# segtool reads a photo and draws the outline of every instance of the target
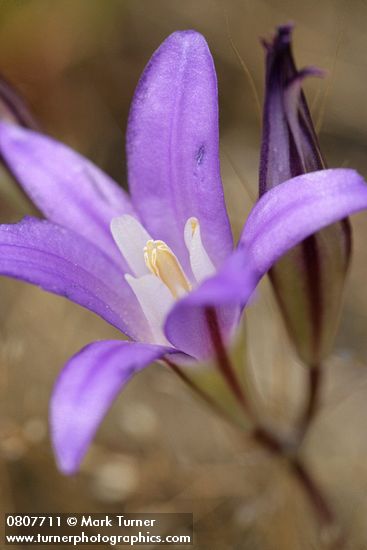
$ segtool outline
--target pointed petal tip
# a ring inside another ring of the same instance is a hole
[[[77,473],[79,469],[81,460],[77,462],[73,461],[70,461],[66,458],[59,455],[56,449],[54,447],[54,452],[57,468],[60,472],[62,474],[66,476],[71,476]]]
[[[261,39],[261,42],[267,51],[272,51],[280,49],[287,46],[291,43],[292,35],[294,27],[295,26],[293,22],[290,22],[285,24],[277,26],[274,35],[269,39]]]
[[[309,76],[316,77],[320,77],[322,78],[326,76],[327,72],[327,71],[316,66],[307,66],[298,71],[296,76],[294,80],[298,79],[302,80],[307,77]]]
[[[286,38],[291,36],[292,33],[295,26],[295,23],[292,21],[287,22],[289,23],[282,24],[276,27],[277,36],[282,36]]]
[[[298,91],[299,95],[302,91],[303,82],[309,77],[316,78],[325,78],[327,75],[327,71],[315,66],[307,66],[302,69],[298,70],[295,74],[284,87],[285,92],[294,89]]]
[[[285,45],[289,44],[292,38],[292,35],[295,24],[292,22],[288,22],[288,23],[281,25],[277,26],[274,38],[274,42],[279,42],[279,44]]]
[[[52,397],[51,397],[49,413],[50,424],[49,426],[51,445],[54,457],[58,471],[63,475],[68,476],[72,476],[78,472],[83,458],[83,454],[80,458],[68,452],[64,445],[60,445],[58,434],[55,428],[55,421],[56,413]]]

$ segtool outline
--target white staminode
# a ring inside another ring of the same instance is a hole
[[[215,268],[208,255],[202,242],[200,226],[199,222],[197,218],[191,217],[186,222],[184,230],[184,239],[190,255],[190,263],[193,274],[197,283],[211,276],[215,273]]]
[[[129,215],[125,215],[118,218],[113,219],[111,223],[111,231],[116,243],[134,275],[125,274],[125,278],[138,300],[151,329],[154,342],[162,344],[167,344],[163,329],[165,319],[174,302],[192,289],[194,285],[215,273],[215,268],[208,255],[202,242],[199,221],[192,217],[187,220],[184,230],[184,239],[189,253],[191,270],[193,277],[191,281],[184,271],[179,260],[167,244],[160,240],[153,240],[137,219]]]
[[[111,223],[111,231],[117,245],[133,273],[138,277],[139,277],[148,273],[145,262],[143,253],[142,252],[148,240],[151,238],[145,229],[135,217],[129,215],[125,215],[118,218],[114,218]]]
[[[162,328],[166,317],[174,302],[174,298],[169,290],[161,280],[155,275],[149,273],[141,277],[137,278],[125,273],[125,278],[132,289],[139,302],[143,312],[150,326],[154,342],[162,344],[167,344]]]

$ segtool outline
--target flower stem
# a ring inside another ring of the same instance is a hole
[[[310,502],[321,525],[327,526],[335,523],[334,514],[317,484],[310,474],[304,463],[297,457],[290,460],[290,466],[293,473],[302,487]]]
[[[286,447],[275,434],[261,426],[257,426],[253,431],[251,435],[254,440],[261,446],[266,450],[273,454],[280,456],[286,456]]]
[[[305,495],[322,530],[322,534],[327,540],[329,550],[343,550],[345,542],[341,533],[334,513],[326,497],[316,481],[313,477],[304,463],[299,456],[295,455],[289,454],[289,448],[274,434],[261,427],[257,427],[252,434],[253,439],[267,451],[281,459],[285,459],[291,472],[299,484]]]
[[[342,550],[345,546],[346,541],[335,516],[333,510],[329,504],[327,499],[303,462],[299,457],[294,457],[289,463],[292,472],[302,488],[307,497],[322,530],[322,534],[329,549],[332,550]]]
[[[243,390],[238,380],[225,346],[223,340],[218,321],[217,314],[214,308],[206,308],[205,311],[206,318],[213,345],[216,355],[217,365],[227,384],[237,400],[246,412],[246,413],[251,415],[251,411]]]
[[[322,382],[322,368],[320,364],[315,364],[308,369],[308,394],[306,404],[298,426],[298,433],[297,440],[299,446],[305,437],[314,419],[319,405]]]

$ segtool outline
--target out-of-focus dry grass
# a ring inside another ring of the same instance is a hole
[[[1,487],[0,511],[100,511],[194,511],[197,548],[268,550],[308,550],[322,547],[315,523],[301,492],[282,465],[274,462],[199,404],[170,372],[155,366],[136,377],[115,404],[102,427],[79,475],[67,480],[56,471],[47,431],[47,406],[53,382],[65,360],[91,340],[118,337],[115,331],[89,312],[23,283],[0,279],[0,304],[0,453]],[[126,185],[124,134],[129,105],[138,77],[152,52],[169,33],[177,29],[194,28],[204,33],[211,47],[218,71],[221,111],[222,172],[234,230],[237,235],[251,204],[246,187],[255,197],[259,138],[259,118],[247,79],[231,47],[228,31],[252,74],[261,97],[263,81],[263,53],[257,37],[269,35],[277,23],[296,21],[295,48],[299,64],[316,64],[330,71],[328,80],[309,82],[307,89],[316,119],[322,114],[321,141],[330,166],[351,165],[367,175],[365,151],[366,134],[367,40],[367,6],[363,1],[343,2],[328,0],[323,2],[232,0],[225,1],[131,0],[58,0],[3,0],[0,4],[0,72],[22,91],[44,130],[83,152],[113,176],[122,185]],[[348,535],[351,550],[361,550],[367,546],[367,439],[365,430],[367,409],[367,293],[365,285],[367,217],[361,214],[354,219],[355,254],[346,294],[346,301],[334,355],[327,364],[323,408],[305,444],[304,454],[328,495]],[[247,366],[260,412],[286,430],[301,408],[304,370],[292,356],[269,289],[263,283],[258,300],[249,310],[246,328],[249,341],[240,361]],[[4,174],[0,181],[0,221],[14,221],[35,210]]]

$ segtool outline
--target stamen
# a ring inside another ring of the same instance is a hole
[[[183,270],[176,256],[164,241],[158,240],[148,240],[144,249],[144,256],[145,262],[150,271],[160,279],[168,288],[174,297],[178,298],[191,290],[191,286],[185,275]]]

